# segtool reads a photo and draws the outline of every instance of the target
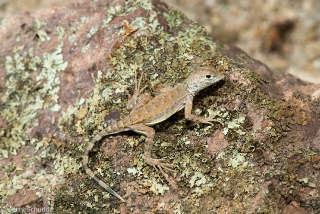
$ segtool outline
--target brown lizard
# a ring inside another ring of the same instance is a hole
[[[145,161],[148,164],[161,171],[163,175],[167,175],[162,170],[173,171],[170,164],[163,163],[163,159],[155,159],[151,157],[151,152],[153,143],[153,139],[155,134],[155,130],[149,126],[162,122],[181,109],[185,108],[185,118],[192,121],[213,125],[211,122],[216,121],[214,118],[204,118],[191,114],[193,99],[197,92],[225,78],[213,68],[198,68],[185,79],[182,83],[178,84],[174,87],[167,87],[160,91],[160,93],[150,100],[151,95],[147,93],[140,95],[144,88],[140,90],[140,85],[142,77],[137,82],[136,65],[135,68],[135,89],[134,93],[128,102],[127,107],[131,111],[129,115],[118,121],[112,121],[111,125],[101,131],[91,140],[86,149],[83,158],[83,166],[87,174],[101,186],[110,193],[124,202],[126,201],[102,181],[95,176],[93,172],[88,166],[88,156],[95,143],[101,140],[105,136],[125,131],[131,130],[135,132],[146,136],[144,153]]]

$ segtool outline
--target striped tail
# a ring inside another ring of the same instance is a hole
[[[125,200],[105,183],[101,180],[97,178],[93,172],[88,166],[89,157],[89,153],[92,149],[94,147],[95,143],[101,140],[104,136],[113,134],[125,131],[130,130],[129,128],[124,128],[123,125],[122,121],[112,121],[111,125],[101,131],[91,140],[87,146],[87,147],[83,156],[83,166],[87,175],[95,181],[102,187],[111,194],[113,195],[122,201],[125,202]]]

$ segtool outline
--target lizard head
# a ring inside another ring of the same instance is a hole
[[[194,94],[207,87],[223,79],[224,77],[224,75],[220,74],[216,71],[216,69],[209,67],[199,67],[201,68],[197,68],[192,74],[191,72],[190,76],[183,82],[188,85],[189,91],[190,93]]]

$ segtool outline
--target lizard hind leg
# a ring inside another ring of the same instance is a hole
[[[159,170],[169,183],[174,189],[178,189],[174,182],[169,179],[168,174],[164,172],[166,171],[175,172],[175,170],[171,169],[173,166],[172,164],[164,163],[165,159],[155,159],[151,157],[152,146],[155,133],[154,129],[143,124],[135,124],[128,127],[133,131],[144,135],[147,137],[145,143],[145,147],[144,151],[145,161],[148,164],[152,166],[157,170]]]

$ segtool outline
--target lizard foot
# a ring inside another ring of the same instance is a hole
[[[158,169],[161,173],[166,179],[173,189],[177,189],[177,187],[175,183],[171,180],[170,180],[168,175],[165,171],[173,172],[177,172],[171,168],[175,166],[174,165],[166,163],[162,163],[166,160],[164,159],[160,159],[146,158],[146,163],[153,166],[158,172]]]
[[[146,158],[146,163],[153,166],[157,171],[159,168],[160,172],[162,170],[173,172],[174,172],[176,171],[170,168],[174,167],[174,165],[166,163],[164,163],[165,159],[160,159]]]

